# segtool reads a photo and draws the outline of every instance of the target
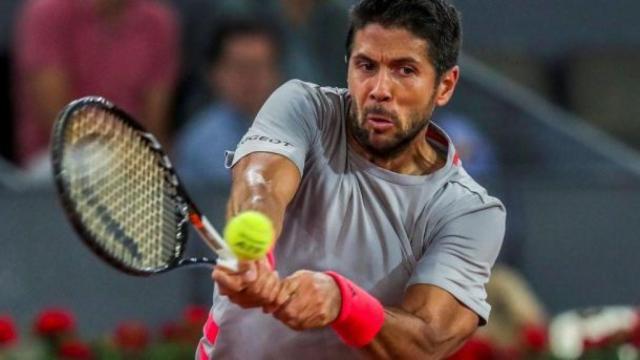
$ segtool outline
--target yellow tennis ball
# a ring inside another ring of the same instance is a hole
[[[261,258],[269,251],[274,237],[274,230],[273,225],[270,219],[262,213],[255,211],[245,211],[232,218],[227,224],[224,230],[224,236],[230,248],[239,259],[246,260],[255,260]]]

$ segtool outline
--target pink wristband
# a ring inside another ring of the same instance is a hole
[[[382,327],[384,320],[384,308],[378,300],[361,288],[346,278],[335,272],[329,271],[325,273],[332,277],[338,286],[340,290],[342,301],[340,312],[337,318],[331,325],[333,329],[338,335],[343,342],[350,346],[359,347],[365,346],[373,340]]]
[[[273,248],[267,253],[266,257],[268,262],[271,267],[271,268],[273,271],[276,267],[276,262],[274,254],[274,250]]]

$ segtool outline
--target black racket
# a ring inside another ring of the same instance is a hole
[[[153,135],[147,132],[129,115],[105,99],[98,97],[86,97],[71,102],[60,113],[54,126],[52,140],[52,156],[53,172],[59,196],[68,217],[83,241],[99,256],[118,269],[130,274],[143,276],[165,272],[182,266],[203,264],[211,266],[217,263],[235,270],[238,261],[220,235],[189,198],[164,151]],[[187,236],[187,223],[191,223],[204,241],[215,252],[216,258],[184,258]]]

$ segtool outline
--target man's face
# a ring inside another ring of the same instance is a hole
[[[258,34],[235,35],[226,40],[222,55],[217,64],[213,66],[211,74],[211,86],[218,96],[241,111],[252,116],[258,111],[264,102],[278,84],[280,77],[278,69],[276,49],[268,37]]]
[[[427,125],[435,106],[445,105],[451,96],[458,74],[457,66],[442,76],[443,81],[438,81],[435,69],[428,59],[428,45],[426,41],[401,28],[387,28],[375,23],[366,26],[355,33],[348,69],[348,84],[352,100],[351,113],[348,123],[349,129],[359,144],[372,154],[384,158],[391,157],[406,148]]]

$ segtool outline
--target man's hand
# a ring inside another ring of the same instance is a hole
[[[220,294],[228,297],[230,301],[244,308],[263,307],[272,305],[276,299],[281,286],[281,283],[277,272],[272,270],[266,259],[254,261],[239,261],[239,268],[237,272],[233,272],[223,267],[216,266],[212,273],[212,278],[217,284]]]
[[[331,323],[338,317],[341,307],[341,296],[339,288],[331,276],[320,272],[302,270],[296,272],[282,281],[282,286],[273,306],[264,307],[265,312],[273,312],[274,317],[293,329],[299,331],[312,328],[323,327]]]

